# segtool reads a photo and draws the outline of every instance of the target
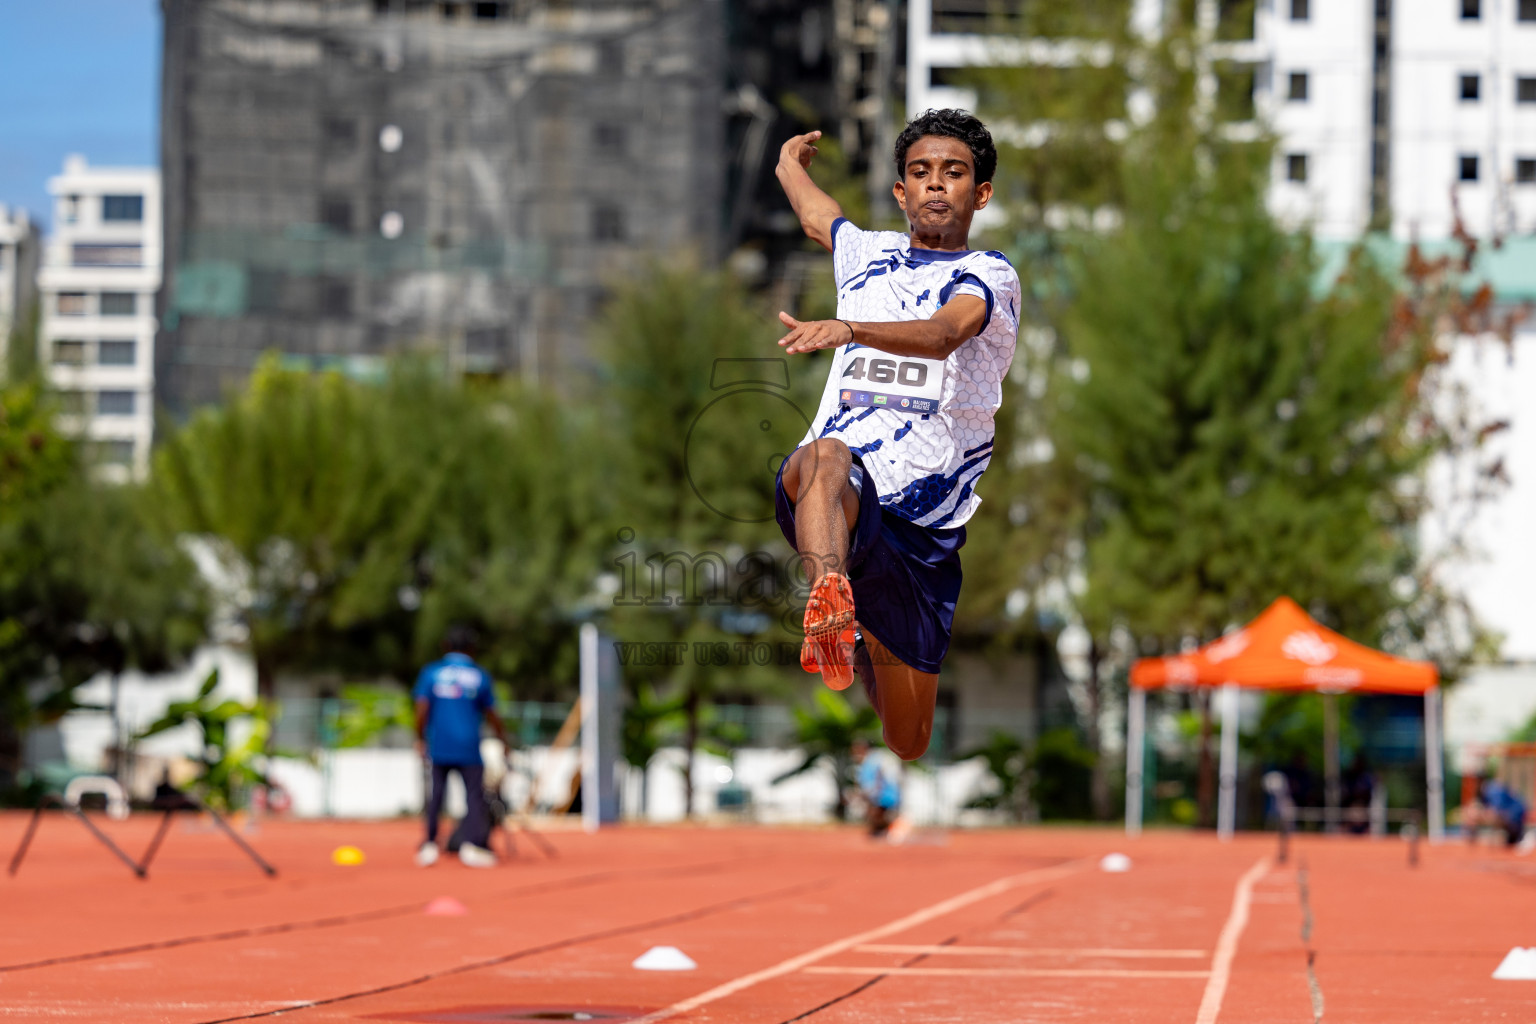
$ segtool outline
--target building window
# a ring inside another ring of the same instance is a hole
[[[474,16],[477,20],[496,20],[505,16],[506,6],[505,2],[477,2],[473,4]]]
[[[1481,14],[1481,5],[1480,0],[1461,0],[1460,5],[1460,16],[1462,20],[1480,20]]]
[[[598,122],[593,129],[594,145],[599,154],[608,157],[621,157],[624,153],[626,146],[626,133],[623,125],[609,122]]]
[[[1515,162],[1515,180],[1517,184],[1536,184],[1536,158],[1517,158]]]
[[[134,366],[136,361],[136,342],[132,340],[103,340],[98,343],[97,364],[103,366]]]
[[[75,390],[60,390],[55,393],[59,411],[62,415],[79,416],[85,415],[87,410],[87,399],[86,392]]]
[[[143,195],[103,195],[102,200],[102,220],[108,222],[129,222],[138,223],[143,221]]]
[[[52,353],[52,363],[56,366],[84,366],[86,359],[86,342],[82,340],[57,340],[53,342]]]
[[[1290,72],[1289,77],[1289,85],[1287,99],[1294,102],[1306,102],[1309,98],[1309,80],[1307,72]]]
[[[115,466],[131,466],[134,458],[135,445],[132,440],[104,440],[95,442],[92,448],[99,464]]]
[[[1310,16],[1309,0],[1290,0],[1290,20],[1295,21],[1308,21]]]
[[[357,135],[356,123],[353,119],[339,116],[327,116],[324,120],[324,136],[327,143],[337,150],[350,150],[355,146]]]
[[[73,245],[73,265],[77,267],[139,267],[143,265],[142,245],[136,244],[111,243],[82,243]]]
[[[1479,158],[1475,155],[1461,155],[1458,160],[1458,180],[1462,182],[1477,182],[1479,178]]]
[[[76,316],[87,315],[89,311],[87,294],[79,292],[62,292],[57,295],[56,308],[57,315],[66,316]]]
[[[1296,183],[1306,183],[1308,179],[1308,159],[1306,154],[1295,153],[1286,155],[1286,172],[1287,180]]]
[[[321,309],[322,315],[329,318],[342,319],[350,318],[353,314],[353,288],[349,281],[337,279],[323,281],[321,288]]]
[[[1536,22],[1536,0],[1519,0],[1517,15],[1517,20],[1521,22]]]
[[[1460,74],[1459,79],[1459,99],[1464,102],[1471,102],[1480,100],[1480,74]]]
[[[352,203],[348,198],[322,198],[320,212],[320,220],[324,226],[340,234],[350,234],[352,230],[353,211]]]
[[[135,392],[127,390],[102,390],[98,395],[96,413],[101,416],[131,416],[135,413],[136,397]]]
[[[603,204],[594,208],[592,225],[593,239],[600,242],[621,241],[625,239],[625,229],[622,209],[616,206]]]
[[[130,292],[102,292],[100,296],[99,312],[101,316],[133,316],[136,312],[136,293]]]
[[[1516,78],[1516,102],[1522,104],[1531,104],[1536,103],[1536,77],[1528,77],[1522,76]]]

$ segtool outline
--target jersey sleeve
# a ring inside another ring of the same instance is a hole
[[[490,675],[481,669],[481,685],[476,692],[475,704],[476,708],[482,711],[494,707],[495,700],[493,684]]]
[[[864,266],[867,261],[866,255],[872,237],[877,233],[861,230],[845,218],[839,217],[834,222],[831,229],[833,245],[834,278],[836,286],[841,289],[848,280]]]
[[[957,295],[972,295],[982,298],[987,306],[984,326],[977,334],[985,334],[995,329],[1012,338],[1017,335],[1021,294],[1021,286],[1017,273],[1005,257],[996,252],[984,252],[968,262],[964,271],[941,294],[941,306]]]
[[[423,668],[419,673],[412,690],[412,701],[430,699],[431,693],[431,674],[429,668]]]

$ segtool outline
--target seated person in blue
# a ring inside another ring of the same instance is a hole
[[[857,780],[861,796],[866,806],[866,820],[871,838],[882,838],[890,829],[899,812],[900,804],[900,789],[898,784],[883,771],[878,761],[869,757],[870,745],[866,740],[854,740],[852,751],[857,770]]]
[[[491,677],[473,660],[475,642],[473,633],[459,626],[450,630],[444,642],[445,656],[423,668],[413,689],[418,747],[430,760],[431,782],[426,809],[426,839],[415,858],[420,866],[431,866],[440,856],[436,840],[448,774],[456,771],[464,785],[467,809],[459,855],[461,862],[472,867],[493,867],[497,860],[488,848],[490,823],[484,795],[484,771],[480,750],[481,720],[489,722],[497,738],[506,746],[506,733],[495,707]]]
[[[1527,810],[1525,802],[1507,786],[1497,780],[1491,770],[1486,769],[1480,774],[1474,807],[1466,809],[1474,813],[1463,815],[1471,818],[1468,827],[1469,835],[1475,839],[1477,826],[1481,824],[1493,825],[1504,830],[1507,844],[1513,846],[1518,845],[1524,835]]]

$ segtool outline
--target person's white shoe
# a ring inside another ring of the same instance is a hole
[[[463,843],[459,850],[459,859],[465,866],[479,868],[487,868],[494,867],[497,863],[497,858],[490,850],[467,843]]]
[[[416,864],[424,868],[435,864],[439,856],[439,849],[434,842],[426,842],[419,849],[415,857]]]

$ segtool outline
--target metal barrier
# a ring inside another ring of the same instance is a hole
[[[1384,800],[1373,794],[1372,804],[1364,818],[1352,813],[1354,808],[1297,808],[1291,798],[1288,782],[1282,772],[1265,773],[1263,780],[1264,789],[1275,800],[1277,816],[1279,821],[1277,863],[1287,864],[1291,839],[1298,822],[1320,822],[1331,832],[1341,825],[1369,824],[1373,836],[1385,835],[1387,822],[1401,823],[1401,834],[1408,844],[1408,865],[1416,867],[1419,862],[1419,845],[1423,815],[1416,809],[1393,810],[1386,807]]]

